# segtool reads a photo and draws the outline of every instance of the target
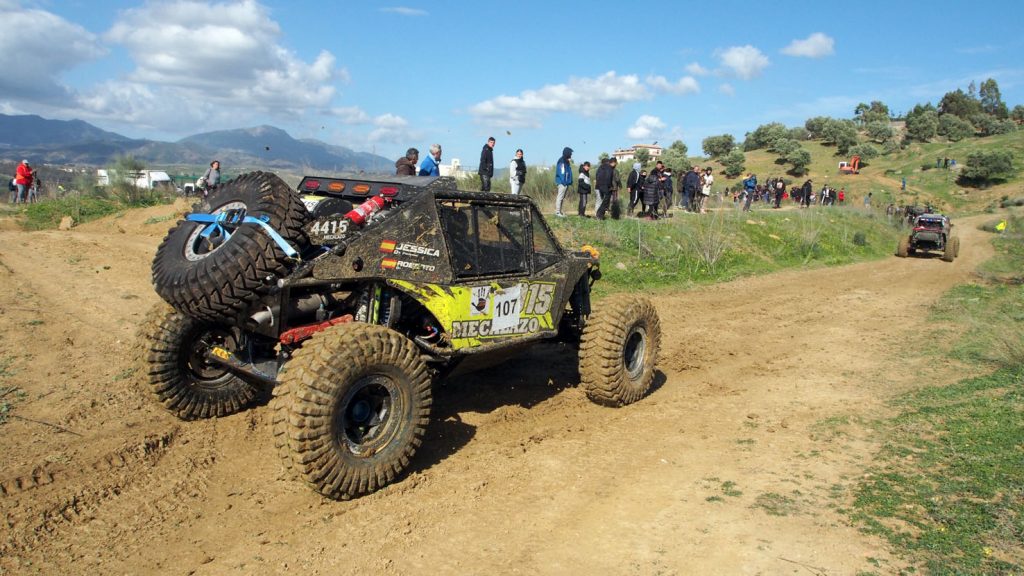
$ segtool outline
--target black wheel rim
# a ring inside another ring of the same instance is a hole
[[[631,379],[638,379],[642,374],[644,370],[644,362],[646,354],[647,338],[647,333],[643,326],[633,326],[627,335],[623,351],[623,359],[624,365],[628,374]]]
[[[390,377],[378,374],[364,377],[357,381],[349,390],[336,408],[334,422],[338,444],[355,456],[370,457],[384,449],[392,440],[395,433],[397,418],[396,414],[400,398],[396,384]]]
[[[217,223],[197,224],[184,244],[184,257],[190,261],[198,261],[204,259],[224,245],[236,229]],[[209,212],[212,215],[218,215],[228,210],[239,210],[246,211],[247,207],[244,202],[236,200],[224,204]]]
[[[233,334],[224,330],[203,330],[197,332],[185,342],[186,349],[182,359],[183,369],[187,372],[194,387],[210,390],[217,390],[233,378],[233,374],[221,367],[211,363],[205,356],[212,346],[219,346],[229,350],[237,350],[237,342]]]

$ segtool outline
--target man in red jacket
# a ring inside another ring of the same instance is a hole
[[[31,168],[27,159],[19,164],[16,171],[15,183],[17,188],[15,203],[27,202],[28,198],[28,191],[32,185],[35,173]]]

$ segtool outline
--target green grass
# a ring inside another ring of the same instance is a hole
[[[872,474],[856,488],[853,517],[870,533],[882,535],[897,549],[920,561],[931,574],[1009,573],[1024,570],[1024,451],[1020,442],[1024,435],[1024,393],[1022,389],[1022,369],[1005,369],[980,378],[963,381],[954,386],[926,389],[903,398],[898,403],[904,412],[886,423],[887,439]]]
[[[48,199],[29,205],[23,209],[25,229],[30,230],[52,229],[57,227],[64,216],[71,216],[77,225],[121,212],[129,208],[142,207],[172,202],[174,199],[156,192],[135,190],[130,193],[119,193],[117,187],[108,190],[98,188],[92,192],[83,194],[70,194],[61,198]]]
[[[897,551],[931,574],[1010,574],[1024,572],[1024,362],[1024,287],[1016,283],[991,282],[954,287],[934,308],[931,319],[938,325],[956,325],[957,331],[938,331],[948,343],[948,355],[991,372],[944,387],[927,387],[894,400],[898,415],[875,423],[883,446],[865,478],[855,486],[852,516],[866,531],[885,537]],[[997,257],[985,267],[998,270],[1024,270],[1024,250],[1004,243],[1021,243],[1018,225],[996,240]]]
[[[549,220],[564,245],[574,250],[589,243],[600,251],[603,279],[594,286],[599,294],[617,291],[680,288],[726,281],[740,277],[772,272],[794,267],[838,265],[890,256],[899,233],[884,217],[848,206],[822,209],[777,211],[764,208],[744,213],[732,209],[731,204],[726,209],[705,215],[679,214],[673,218],[653,222],[637,219],[605,220],[570,218]]]

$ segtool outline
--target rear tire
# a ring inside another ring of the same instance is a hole
[[[652,303],[646,298],[627,295],[619,295],[597,303],[585,326],[581,340],[580,355],[581,384],[588,397],[596,403],[609,406],[622,406],[635,402],[644,396],[651,387],[660,346],[660,320]]]
[[[378,325],[349,324],[329,329],[316,336],[293,357],[281,381],[292,396],[286,438],[296,470],[318,492],[332,499],[349,499],[375,491],[392,481],[405,470],[422,441],[429,418],[431,402],[431,377],[414,344],[399,333]]]
[[[153,282],[157,293],[175,309],[189,316],[208,321],[234,323],[258,297],[268,278],[280,277],[288,272],[290,265],[285,254],[260,226],[249,224],[240,224],[226,240],[219,230],[205,239],[201,234],[214,225],[181,220],[170,230],[157,250],[152,266]],[[276,174],[255,172],[243,175],[220,187],[208,198],[193,207],[195,213],[217,214],[232,209],[244,208],[246,215],[267,218],[267,223],[299,251],[309,242],[301,228],[310,217],[300,199]]]
[[[166,313],[156,318],[146,331],[148,371],[149,382],[156,396],[166,408],[180,418],[187,420],[226,416],[240,411],[252,404],[260,396],[261,386],[246,381],[232,373],[205,360],[205,352],[213,345],[219,345],[233,351],[238,348],[238,340],[234,332],[227,327],[196,320],[168,308]]]

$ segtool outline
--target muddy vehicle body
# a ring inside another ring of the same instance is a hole
[[[578,345],[582,387],[593,401],[614,406],[635,402],[650,389],[660,341],[660,324],[653,305],[642,297],[613,297],[592,311],[591,286],[601,275],[596,249],[568,252],[558,242],[535,205],[528,197],[456,190],[452,179],[416,177],[369,179],[305,177],[295,192],[271,173],[251,173],[226,184],[172,228],[158,250],[153,265],[154,287],[170,306],[148,328],[150,384],[166,408],[185,419],[226,415],[244,409],[270,394],[274,439],[285,467],[330,498],[345,499],[374,491],[401,474],[420,443],[430,414],[432,384],[439,379],[498,362],[537,342],[558,340]]]
[[[924,213],[914,217],[909,234],[901,238],[895,254],[900,257],[906,257],[917,253],[936,252],[941,252],[943,261],[952,262],[958,254],[960,245],[959,237],[951,235],[952,225],[947,217],[941,214],[929,213]]]

